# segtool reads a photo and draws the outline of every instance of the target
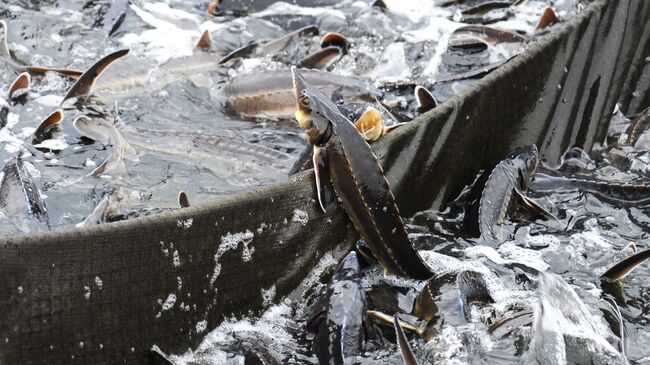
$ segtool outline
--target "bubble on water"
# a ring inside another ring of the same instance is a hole
[[[96,276],[95,279],[95,283],[99,290],[103,289],[103,282],[99,276]]]
[[[290,221],[299,223],[305,225],[308,223],[309,219],[308,213],[306,211],[298,209],[294,209],[293,214]]]

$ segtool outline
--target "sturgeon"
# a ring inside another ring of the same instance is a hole
[[[289,70],[256,73],[239,77],[226,84],[217,97],[228,113],[253,118],[289,119],[294,115],[296,108],[293,92],[292,76]],[[302,77],[311,85],[317,87],[329,99],[335,91],[346,101],[363,101],[370,102],[381,95],[380,91],[359,79],[317,70],[301,70]]]
[[[323,184],[328,174],[331,178],[331,182],[342,202],[344,208],[355,227],[385,271],[422,280],[429,278],[432,274],[410,241],[394,197],[382,168],[370,147],[349,119],[340,112],[337,107],[318,87],[311,85],[305,76],[293,66],[293,90],[297,103],[296,120],[305,131],[308,142],[314,146],[313,162],[319,204],[324,212],[326,204]]]
[[[320,364],[349,364],[352,358],[360,355],[363,335],[363,323],[365,311],[365,295],[361,283],[361,276],[359,262],[355,251],[351,251],[344,259],[337,270],[333,275],[327,289],[327,309],[325,317],[321,320],[316,338],[316,352]]]
[[[33,177],[28,170],[22,158],[18,156],[9,161],[2,170],[2,174],[0,186],[0,217],[5,214],[9,220],[20,232],[27,233],[41,231],[48,231],[50,227],[49,217],[46,205],[35,182]]]
[[[533,144],[512,151],[501,161],[496,164],[493,168],[485,170],[475,183],[470,192],[470,199],[467,204],[465,216],[465,224],[475,232],[479,233],[482,238],[490,242],[499,242],[506,238],[506,232],[500,227],[515,210],[517,197],[523,199],[525,203],[540,211],[546,212],[531,200],[526,198],[522,192],[526,192],[537,167],[537,147]]]

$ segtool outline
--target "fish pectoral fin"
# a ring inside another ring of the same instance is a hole
[[[399,318],[395,314],[393,324],[396,335],[398,346],[402,355],[405,365],[419,365],[410,346],[403,330],[401,326]]]
[[[505,170],[508,179],[514,191],[520,200],[521,202],[520,208],[523,208],[526,212],[531,213],[533,217],[549,221],[560,222],[560,220],[547,210],[536,202],[527,196],[525,194],[522,190],[519,183],[516,180],[510,171]]]
[[[313,158],[313,145],[309,144],[306,147],[295,162],[292,167],[288,173],[288,176],[292,176],[298,173],[313,168],[312,162]]]
[[[559,222],[561,221],[550,212],[536,202],[530,198],[524,195],[518,195],[521,200],[523,208],[531,213],[536,217],[548,221],[552,221]]]
[[[319,69],[327,69],[340,59],[343,55],[343,51],[338,47],[334,46],[330,46],[316,51],[308,55],[297,62],[298,66],[302,68]]]
[[[313,162],[316,185],[318,200],[320,207],[325,214],[327,208],[332,204],[334,195],[333,192],[333,188],[330,181],[325,158],[325,153],[323,147],[314,147],[312,160]]]
[[[601,280],[607,282],[615,282],[621,280],[637,267],[650,258],[650,249],[648,249],[635,254],[621,261],[612,267],[608,270],[601,276]]]

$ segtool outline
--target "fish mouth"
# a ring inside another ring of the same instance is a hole
[[[311,110],[305,106],[304,93],[308,85],[306,81],[295,66],[292,66],[291,71],[292,75],[293,85],[292,91],[296,99],[297,107],[295,114],[295,118],[301,127],[306,130],[311,127]]]

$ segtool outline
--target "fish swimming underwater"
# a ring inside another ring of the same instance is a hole
[[[0,217],[4,217],[17,232],[27,233],[31,232],[46,231],[50,230],[50,225],[47,207],[32,175],[21,157],[15,157],[6,164],[2,171],[0,186]],[[12,234],[3,229],[3,234]]]
[[[242,76],[234,79],[224,85],[218,94],[214,95],[215,99],[222,105],[227,113],[252,118],[288,119],[293,117],[296,109],[295,100],[292,90],[293,89],[291,70],[283,70],[257,73]],[[346,101],[373,101],[375,97],[380,96],[381,92],[359,79],[317,70],[302,70],[301,74],[310,84],[319,88],[323,93],[329,97],[336,91]]]

